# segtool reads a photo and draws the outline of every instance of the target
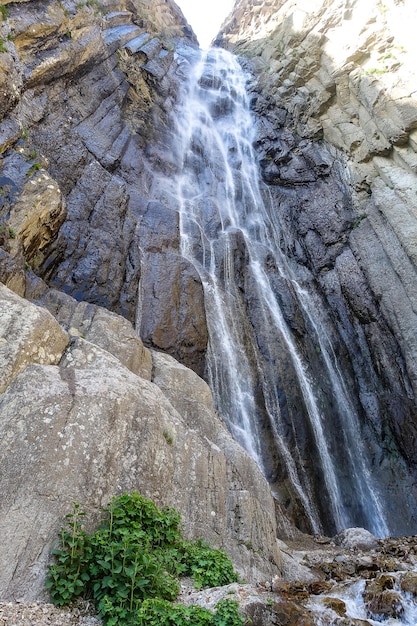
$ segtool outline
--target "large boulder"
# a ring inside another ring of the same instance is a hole
[[[121,363],[135,374],[147,380],[151,380],[152,368],[152,359],[150,351],[146,348],[130,322],[124,318],[101,307],[85,302],[78,302],[71,297],[64,293],[53,289],[47,289],[39,296],[38,303],[47,308],[69,334],[74,337],[81,337],[109,352],[118,359]]]
[[[335,537],[335,543],[343,548],[351,549],[370,550],[378,547],[378,541],[374,535],[364,528],[349,528],[344,530]]]
[[[0,453],[1,475],[0,531],[2,535],[0,585],[3,599],[35,600],[44,597],[44,582],[51,551],[66,514],[71,511],[75,500],[95,519],[114,493],[137,490],[161,505],[175,506],[182,514],[185,534],[191,537],[202,537],[213,545],[227,550],[241,573],[248,579],[271,577],[279,571],[280,559],[277,545],[274,504],[267,484],[256,465],[230,436],[214,411],[208,388],[202,380],[169,357],[155,356],[156,372],[154,380],[161,383],[161,388],[125,366],[136,362],[133,369],[149,378],[148,352],[142,353],[144,365],[137,365],[137,352],[141,345],[126,321],[90,305],[68,302],[68,296],[62,298],[62,316],[80,328],[83,316],[88,321],[85,330],[94,344],[78,335],[71,325],[72,341],[61,359],[68,337],[49,312],[25,301],[2,286],[4,309],[13,311],[14,325],[8,339],[14,349],[3,354],[4,371],[9,371],[17,360],[19,364],[0,399],[0,430],[3,443]],[[42,345],[38,342],[38,351],[34,353],[19,338],[28,326],[28,314],[33,319],[46,320],[50,339],[56,333],[62,342],[54,348],[54,359],[38,358]],[[113,331],[128,345],[135,347],[133,360],[109,340]]]
[[[36,363],[45,365],[58,363],[69,341],[68,336],[55,320],[50,313],[26,301],[0,283],[0,392],[4,391],[10,382],[31,363]]]

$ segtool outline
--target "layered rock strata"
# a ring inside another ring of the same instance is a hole
[[[82,411],[83,400],[63,399],[64,412],[80,414],[76,422],[94,429],[85,445],[98,445],[91,456],[107,460],[98,442],[101,425],[94,388],[105,393],[98,363],[112,375],[103,431],[112,440],[113,416],[140,435],[133,404],[149,393],[149,354],[137,341],[133,329],[95,306],[100,304],[132,321],[148,346],[167,351],[202,375],[207,338],[202,288],[194,268],[180,258],[178,219],[166,181],[178,172],[170,117],[196,42],[174,2],[59,2],[10,2],[1,24],[0,81],[0,187],[0,280],[20,295],[40,301],[56,316],[68,335],[56,332],[61,343],[74,336],[66,360],[56,365],[65,348],[49,349],[49,338],[10,369],[13,380],[1,398],[5,410],[14,405],[28,417],[27,397],[41,416],[45,399],[30,386],[56,391],[46,403],[53,413],[68,390],[85,395],[92,423]],[[257,146],[262,174],[272,199],[272,214],[282,231],[282,247],[301,286],[307,289],[322,315],[352,401],[361,419],[358,436],[364,439],[371,463],[388,494],[389,516],[402,518],[394,532],[411,532],[415,525],[415,494],[413,485],[416,461],[415,346],[415,161],[417,116],[412,84],[415,71],[408,53],[414,42],[397,29],[415,14],[409,1],[404,3],[314,2],[306,13],[291,2],[255,2],[239,0],[218,41],[247,57],[245,63],[252,73],[252,105],[258,128]],[[308,322],[300,312],[291,283],[280,279],[274,267],[269,268],[284,315],[307,361],[312,364],[330,418],[338,410],[313,340],[308,335]],[[300,402],[278,345],[272,346],[271,361],[281,363],[283,405],[295,411],[288,419],[294,453],[301,454],[319,497],[322,485]],[[194,424],[193,400],[177,396],[181,366],[160,355],[155,357],[154,376],[164,391],[162,402]],[[97,497],[89,492],[86,505],[95,510],[118,485],[131,486],[127,475],[137,461],[122,429],[120,446],[128,460],[110,458],[109,482],[91,465],[98,482]],[[304,529],[307,525],[280,459],[271,454],[267,473],[288,513]],[[60,511],[43,526],[44,548],[28,547],[30,559],[38,549],[42,565],[54,531],[78,490],[76,477],[65,502],[44,486],[34,508],[57,498]],[[204,402],[196,405],[205,417],[203,432],[216,446],[223,445],[222,457],[237,445],[210,423],[213,413]],[[163,462],[187,484],[186,473],[196,476],[197,460],[178,468],[164,451]],[[29,421],[11,425],[11,450],[19,444],[14,434],[28,428],[25,442],[36,436]],[[180,429],[180,444],[199,447],[199,437]],[[9,591],[17,596],[28,580],[19,572]],[[329,420],[337,450],[343,454],[337,423]],[[144,405],[143,411],[160,416],[159,399]],[[47,290],[31,269],[68,295]],[[191,495],[180,495],[182,513],[191,513]],[[34,520],[39,518],[23,489],[22,500]],[[147,494],[159,497],[158,485],[150,475]],[[158,434],[164,433],[168,418],[161,418]],[[282,532],[293,532],[280,515]],[[241,527],[238,513],[230,527]],[[191,516],[195,529],[206,527]],[[103,340],[102,325],[112,328]],[[245,252],[237,249],[235,258],[243,260]],[[22,545],[29,541],[23,524]],[[49,470],[46,459],[34,459]],[[20,353],[5,351],[8,360]],[[227,475],[235,485],[235,470]],[[253,545],[246,535],[241,545]]]
[[[401,456],[413,476],[416,470],[416,312],[416,222],[417,190],[416,147],[417,110],[415,57],[416,53],[415,32],[417,15],[413,2],[326,2],[318,0],[305,7],[291,1],[257,2],[238,0],[230,17],[225,22],[216,42],[241,55],[254,77],[250,86],[253,96],[252,104],[258,127],[257,146],[263,178],[271,193],[273,218],[280,224],[283,247],[296,275],[316,303],[341,368],[351,401],[361,417],[358,436],[366,441],[372,464],[391,493],[397,492],[394,475],[403,470],[392,470],[389,459]],[[283,308],[289,323],[301,337],[304,333],[303,324],[285,304]],[[317,369],[317,379],[330,405],[336,400]],[[309,438],[300,438],[294,449],[309,448]],[[289,286],[281,297],[284,303],[293,301]],[[411,500],[408,506],[411,515],[408,533],[415,529]],[[312,348],[304,348],[310,362],[316,360]]]
[[[2,229],[10,235],[6,249],[10,254],[2,272],[5,283],[18,280],[12,259],[20,259],[55,286],[76,297],[113,309],[141,327],[141,334],[147,344],[169,352],[202,374],[204,367],[204,352],[207,340],[202,301],[202,291],[194,273],[178,256],[178,216],[171,210],[164,192],[159,189],[158,179],[178,167],[170,151],[171,137],[169,119],[187,61],[175,51],[179,39],[192,48],[196,46],[196,38],[174,2],[136,0],[132,2],[99,1],[80,3],[50,0],[12,3],[5,6],[0,35],[5,49],[0,53],[4,80],[0,95],[1,206]]]

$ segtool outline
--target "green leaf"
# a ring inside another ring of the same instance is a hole
[[[101,587],[106,588],[106,587],[111,588],[115,587],[116,586],[116,582],[113,578],[112,576],[104,576],[101,581]]]
[[[137,572],[137,568],[133,565],[133,566],[126,567],[124,568],[124,572],[129,578],[133,578],[136,576]]]

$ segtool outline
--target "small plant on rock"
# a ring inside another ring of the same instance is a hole
[[[41,168],[41,167],[40,163],[36,162],[34,163],[33,163],[26,173],[27,178],[28,177],[32,176],[35,172],[40,170]]]
[[[169,431],[165,430],[163,433],[163,435],[166,441],[169,445],[173,445],[174,441],[174,437],[173,436]]]

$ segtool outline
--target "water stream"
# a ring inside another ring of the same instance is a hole
[[[386,626],[415,626],[417,622],[417,604],[413,595],[403,591],[398,583],[393,586],[391,599],[384,605],[382,591],[380,598],[380,609],[385,606],[386,612],[372,614],[372,608],[364,601],[364,594],[366,586],[366,580],[356,580],[342,583],[324,597],[318,596],[310,600],[307,606],[315,614],[315,623],[319,626],[329,626],[340,624],[340,618],[335,611],[330,608],[328,602],[329,598],[335,598],[343,601],[346,608],[346,617],[374,626],[378,626],[382,623]],[[393,578],[398,577],[396,573],[385,575]]]
[[[323,325],[305,287],[301,288],[292,274],[279,247],[280,233],[260,181],[256,158],[253,150],[254,126],[246,90],[247,77],[234,56],[222,49],[210,49],[193,65],[178,118],[179,159],[182,165],[177,185],[180,210],[181,250],[183,255],[197,270],[203,285],[209,337],[207,357],[208,376],[218,409],[235,437],[248,451],[268,477],[272,475],[271,458],[285,467],[285,475],[313,533],[361,525],[380,536],[387,535],[389,531],[360,439],[360,426]],[[287,306],[297,305],[304,322],[319,349],[321,366],[325,371],[335,413],[326,416],[322,398],[311,366],[303,351],[298,337],[287,321],[282,309],[282,288],[288,292]],[[306,432],[312,443],[311,458],[307,459],[305,453],[298,444],[299,412],[304,414]],[[293,387],[297,406],[293,408],[284,384]],[[321,485],[321,505],[317,506],[317,490],[313,483]],[[337,447],[332,439],[336,430],[340,436]],[[337,456],[341,446],[344,451],[343,459]],[[313,482],[312,463],[316,476]]]

